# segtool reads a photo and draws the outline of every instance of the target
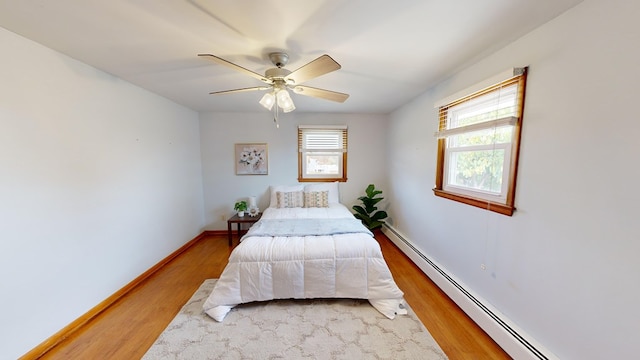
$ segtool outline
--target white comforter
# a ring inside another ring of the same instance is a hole
[[[394,281],[382,254],[378,243],[371,235],[364,233],[354,233],[317,236],[313,235],[299,236],[252,236],[250,231],[233,251],[228,263],[216,285],[203,307],[206,313],[217,321],[222,321],[228,312],[236,305],[247,302],[289,298],[357,298],[368,299],[371,304],[383,314],[392,319],[399,313],[407,313],[402,307],[403,294]],[[264,213],[262,219],[321,218],[354,218],[345,206],[335,203],[330,208],[310,208],[282,209],[268,208]]]

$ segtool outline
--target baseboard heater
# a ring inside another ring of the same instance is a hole
[[[548,360],[557,359],[553,356],[549,357],[540,350],[541,346],[533,344],[523,336],[504,320],[440,267],[435,262],[430,259],[394,228],[385,224],[383,229],[385,233],[391,232],[392,236],[387,236],[419,267],[427,275],[471,317],[484,330],[511,356],[518,359],[525,357],[533,359]],[[431,276],[429,269],[425,269],[416,260],[413,255],[417,256],[441,277],[449,285],[453,287],[458,293],[454,296],[439,284],[441,282]],[[460,296],[475,306],[476,311],[472,314],[458,300]],[[487,325],[489,321],[478,321],[478,315],[482,315],[485,319],[490,319],[491,324]],[[501,333],[496,334],[495,328],[498,328]],[[408,249],[413,253],[406,253]]]

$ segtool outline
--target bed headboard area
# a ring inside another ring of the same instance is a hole
[[[338,182],[331,182],[329,183],[318,183],[287,185],[272,185],[270,188],[270,208],[284,208],[307,207],[327,207],[331,204],[339,203],[339,191]]]

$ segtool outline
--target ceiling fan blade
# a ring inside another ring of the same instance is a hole
[[[291,88],[294,93],[302,95],[315,97],[323,99],[342,103],[348,99],[349,94],[342,93],[328,90],[322,89],[306,86],[296,86]]]
[[[229,90],[211,92],[208,94],[217,95],[222,94],[237,93],[254,91],[263,90],[268,90],[272,88],[271,86],[264,86],[260,87],[256,87],[244,88]]]
[[[340,69],[342,66],[329,56],[325,54],[306,64],[289,74],[285,79],[288,80],[293,80],[295,84],[300,84],[304,82],[336,70]]]
[[[262,75],[238,65],[228,61],[224,59],[211,54],[198,54],[198,56],[205,57],[217,63],[231,68],[242,73],[246,74],[263,82],[270,84],[273,82]]]

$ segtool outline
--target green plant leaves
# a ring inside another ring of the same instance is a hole
[[[239,211],[246,211],[247,209],[247,202],[245,201],[237,201],[234,206],[234,210]]]
[[[382,191],[378,190],[375,190],[375,186],[372,184],[371,184],[366,188],[365,193],[366,193],[368,198],[372,198],[376,196],[377,195],[382,194]]]
[[[381,190],[376,190],[374,184],[369,184],[365,190],[366,196],[362,196],[358,198],[362,203],[362,205],[355,205],[351,208],[357,213],[353,216],[361,220],[366,227],[370,230],[374,230],[380,228],[384,223],[384,219],[388,217],[388,215],[384,210],[377,211],[378,209],[375,205],[385,198],[381,197],[375,197],[383,193]]]
[[[388,217],[388,214],[384,211],[379,211],[375,213],[371,216],[371,220],[372,219],[377,221],[382,220]]]

